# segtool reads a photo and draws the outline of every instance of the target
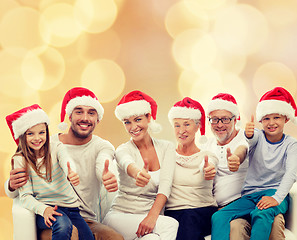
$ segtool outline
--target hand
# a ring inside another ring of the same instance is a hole
[[[209,156],[205,155],[205,163],[203,168],[204,176],[205,180],[213,180],[215,176],[216,172],[215,167],[213,164],[208,162],[208,157]]]
[[[231,152],[230,148],[227,148],[227,155],[228,167],[231,172],[235,172],[239,169],[240,163],[240,158],[236,155],[231,153]]]
[[[106,160],[105,163],[103,172],[102,177],[102,181],[105,187],[108,192],[114,192],[118,190],[118,185],[117,180],[115,176],[112,172],[110,172],[108,168],[109,168],[109,160]]]
[[[148,215],[148,216],[145,217],[139,225],[138,229],[136,233],[137,237],[139,238],[143,236],[152,232],[155,226],[157,220],[158,219],[153,217]]]
[[[144,166],[142,170],[138,172],[135,179],[136,179],[136,185],[142,187],[146,186],[150,180],[151,177],[149,173],[148,172],[148,163],[146,159],[142,160],[144,161]]]
[[[10,172],[9,184],[8,186],[10,191],[14,191],[19,188],[23,186],[27,183],[28,177],[28,175],[25,168],[15,168],[17,169],[12,169]],[[14,165],[14,161],[12,158],[12,166]]]
[[[251,116],[251,121],[247,123],[246,122],[245,130],[245,134],[247,138],[252,138],[254,134],[255,123],[254,122],[254,115]]]
[[[52,225],[52,221],[56,221],[56,217],[55,219],[54,215],[60,216],[64,215],[58,212],[55,211],[59,208],[57,206],[53,207],[47,207],[44,212],[43,215],[45,224],[50,228]]]
[[[70,163],[68,162],[67,161],[68,173],[67,177],[69,181],[70,181],[73,186],[77,186],[80,182],[78,174],[71,169],[70,167]]]
[[[265,209],[276,206],[280,205],[279,204],[273,197],[269,196],[263,196],[259,202],[257,204],[258,209],[262,210]]]

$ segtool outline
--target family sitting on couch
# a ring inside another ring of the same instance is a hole
[[[151,133],[160,131],[161,127],[156,121],[157,105],[154,99],[140,91],[132,91],[122,97],[115,110],[115,115],[123,124],[131,139],[115,150],[111,143],[93,134],[94,129],[103,117],[104,111],[95,94],[86,88],[76,87],[67,92],[62,102],[60,127],[66,129],[64,120],[67,113],[71,124],[67,133],[49,136],[47,115],[37,104],[27,107],[7,116],[6,120],[18,147],[12,159],[12,169],[5,187],[7,195],[14,199],[13,206],[14,239],[124,239],[162,239],[167,240],[208,239],[211,233],[212,239],[276,239],[295,239],[294,235],[286,229],[284,217],[293,211],[292,207],[296,198],[293,185],[296,180],[297,164],[297,140],[283,133],[284,125],[290,120],[297,124],[297,112],[294,100],[288,91],[280,87],[275,88],[265,93],[258,103],[256,111],[256,120],[262,124],[263,130],[255,129],[254,118],[246,124],[245,131],[238,129],[240,116],[236,100],[231,94],[221,93],[214,96],[205,112],[200,103],[188,97],[177,102],[169,111],[168,118],[173,127],[177,143],[176,148],[172,142],[151,137]],[[215,137],[207,140],[204,135],[207,119]],[[296,235],[297,229],[293,226],[294,215],[290,215],[286,224]],[[200,131],[199,148],[196,144],[196,134]],[[104,196],[111,200],[104,203]],[[290,202],[289,191],[293,200]]]

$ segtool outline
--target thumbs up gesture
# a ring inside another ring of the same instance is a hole
[[[205,180],[213,180],[215,176],[216,172],[215,167],[213,164],[208,162],[208,157],[206,154],[204,160],[204,165],[203,169],[204,175]]]
[[[79,182],[79,178],[78,174],[71,169],[70,164],[71,163],[67,162],[68,173],[67,177],[69,181],[70,181],[73,186],[77,186],[78,185],[80,181]]]
[[[231,172],[235,172],[239,169],[240,163],[240,158],[236,155],[231,153],[231,152],[230,148],[227,148],[227,155],[228,167]]]
[[[136,179],[136,185],[142,187],[146,186],[148,183],[151,177],[149,173],[148,172],[149,167],[148,166],[148,161],[145,159],[143,159],[144,163],[144,166],[142,170],[138,172],[135,179]]]
[[[109,160],[106,160],[104,166],[104,168],[102,176],[102,181],[105,187],[108,192],[114,192],[118,190],[118,185],[117,180],[115,176],[112,172],[109,171]]]
[[[246,122],[245,130],[245,134],[247,138],[252,138],[254,134],[255,123],[254,122],[254,115],[251,116],[251,121],[247,123]]]

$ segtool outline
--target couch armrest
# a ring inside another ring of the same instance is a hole
[[[293,232],[294,235],[297,236],[297,181],[292,187],[290,191],[290,195],[291,199],[289,209],[288,214],[286,214],[286,228]]]

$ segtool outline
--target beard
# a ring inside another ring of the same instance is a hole
[[[85,139],[89,137],[93,132],[94,128],[90,129],[88,132],[84,133],[83,134],[79,132],[75,129],[73,125],[71,125],[71,129],[75,137],[79,138],[80,139]]]

